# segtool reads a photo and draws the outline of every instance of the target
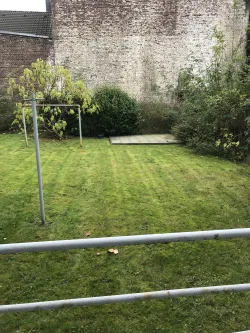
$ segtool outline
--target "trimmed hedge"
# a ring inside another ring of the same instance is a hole
[[[130,97],[127,93],[123,91],[119,88],[113,87],[102,87],[95,91],[94,97],[94,101],[98,104],[99,108],[99,115],[98,119],[97,128],[99,134],[110,135],[126,135],[135,134],[137,131],[139,119],[139,106],[136,100]]]

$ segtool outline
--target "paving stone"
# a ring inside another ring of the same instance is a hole
[[[159,134],[155,135],[134,135],[128,136],[110,137],[110,143],[114,145],[155,145],[159,144],[160,145],[165,144],[163,145],[171,144],[175,144],[180,143],[180,141],[175,139],[174,135],[168,134]]]

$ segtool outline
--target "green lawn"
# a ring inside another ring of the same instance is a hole
[[[250,167],[211,157],[198,156],[182,146],[111,146],[107,140],[85,139],[83,149],[78,147],[78,140],[57,141],[41,140],[41,150],[46,216],[51,225],[43,228],[39,223],[39,206],[34,146],[33,140],[30,140],[30,147],[25,149],[22,135],[0,135],[0,243],[86,238],[86,232],[91,232],[91,237],[235,228],[250,226]],[[226,241],[215,241],[119,247],[119,255],[109,255],[106,249],[77,250],[0,256],[0,284],[1,304],[8,304],[117,294],[214,285],[246,283],[250,281],[250,239]],[[180,333],[228,333],[250,329],[250,293],[205,296],[108,305],[40,312],[5,314],[0,315],[0,333],[23,332],[59,332],[133,332],[151,333],[155,332]]]

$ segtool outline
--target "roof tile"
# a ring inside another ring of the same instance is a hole
[[[14,11],[0,11],[0,31],[5,31],[7,32],[28,34],[40,36],[46,36],[51,37],[52,35],[51,12],[36,12]]]

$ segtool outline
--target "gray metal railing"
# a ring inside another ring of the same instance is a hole
[[[66,240],[24,243],[4,244],[0,244],[0,254],[31,252],[37,252],[63,250],[75,249],[94,248],[112,246],[118,246],[161,243],[182,242],[226,239],[250,237],[250,228],[244,228],[240,229],[218,230],[206,231],[186,232],[162,234],[127,236],[103,238]],[[228,285],[193,288],[183,289],[167,290],[151,292],[95,297],[63,300],[18,304],[0,306],[0,313],[13,312],[18,312],[55,309],[61,308],[96,305],[101,304],[106,304],[144,300],[181,297],[219,293],[230,292],[243,292],[250,291],[250,283],[246,284]]]
[[[217,230],[207,231],[183,232],[176,233],[158,234],[152,234],[129,236],[108,237],[102,238],[83,239],[67,240],[49,241],[25,243],[1,244],[0,247],[0,254],[32,252],[38,252],[62,250],[75,249],[97,248],[111,246],[121,246],[130,245],[149,244],[162,243],[183,242],[224,239],[243,238],[250,237],[250,228],[244,228],[240,229]]]
[[[143,301],[148,300],[168,298],[174,298],[191,296],[200,295],[220,293],[229,292],[243,292],[250,291],[250,282],[249,284],[229,285],[209,287],[204,287],[183,289],[167,290],[153,292],[149,292],[117,295],[96,297],[73,299],[42,302],[28,303],[24,304],[4,305],[0,306],[0,313],[11,312],[23,312],[43,310],[48,310],[64,308],[84,306],[100,305],[116,303],[131,302],[143,300]]]
[[[30,106],[32,107],[33,122],[34,132],[34,136],[36,156],[36,160],[38,180],[39,197],[40,205],[40,209],[41,219],[42,225],[45,225],[45,211],[43,191],[42,182],[42,172],[40,159],[39,136],[38,132],[37,115],[37,107],[77,107],[78,112],[79,124],[80,147],[82,147],[83,143],[82,131],[81,120],[81,112],[80,105],[76,104],[37,104],[36,101],[39,100],[45,100],[42,98],[36,98],[35,92],[31,94],[31,99],[24,99],[22,105],[22,116],[24,128],[26,147],[28,147],[28,140],[26,124],[25,113],[25,107]],[[31,101],[31,104],[27,103]]]

